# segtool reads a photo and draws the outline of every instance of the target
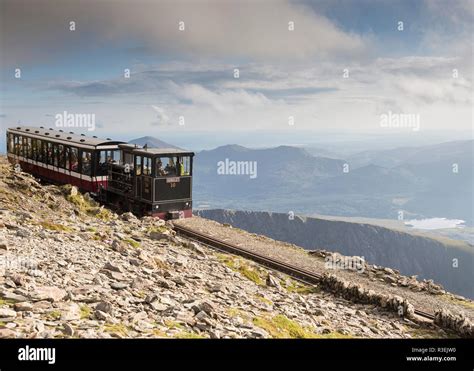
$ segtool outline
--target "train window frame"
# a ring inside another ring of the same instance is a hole
[[[37,161],[38,152],[37,150],[38,140],[35,138],[31,138],[31,158],[32,160]]]
[[[152,157],[146,156],[141,156],[142,158],[142,174],[148,176],[152,176],[153,172],[153,165],[152,165],[154,162]],[[145,169],[145,165],[146,167],[146,172]]]
[[[46,141],[46,161],[47,165],[53,165],[54,163],[53,158],[54,160],[54,151],[52,142]]]
[[[41,141],[40,150],[40,154],[39,159],[40,157],[40,162],[47,164],[47,146],[46,141],[42,140]]]
[[[179,155],[163,155],[161,156],[157,156],[155,159],[154,173],[157,178],[175,177],[180,176],[176,167],[178,161]],[[171,159],[175,166],[169,166]],[[161,162],[160,171],[158,165]],[[172,170],[174,167],[174,171]],[[163,164],[166,163],[166,165]]]
[[[58,144],[58,167],[65,169],[66,168],[65,163],[65,147],[63,144],[59,143]]]
[[[134,159],[134,163],[135,175],[137,176],[141,176],[142,174],[142,156],[138,155],[136,155]]]
[[[72,147],[71,145],[70,150],[70,171],[78,173],[81,173],[79,157],[79,149],[76,147]],[[76,160],[77,161],[73,162],[73,159],[74,155]],[[75,163],[75,168],[74,166]]]
[[[71,162],[70,153],[70,146],[64,145],[64,169],[68,170],[69,171],[71,170],[70,166]]]
[[[92,170],[93,160],[92,151],[86,150],[80,150],[80,173],[83,175],[88,176],[92,176]],[[89,165],[86,172],[85,162],[84,164],[84,158],[87,158],[87,155],[89,155]]]
[[[183,171],[182,175],[180,172],[179,176],[191,176],[192,174],[192,159],[191,161],[192,156],[188,155],[181,155],[183,156],[178,156],[179,161],[182,165],[183,163]]]
[[[52,146],[53,150],[52,153],[53,158],[52,165],[55,167],[59,167],[59,144],[53,142]]]
[[[21,156],[21,151],[22,143],[21,145],[22,137],[23,136],[16,134],[14,137],[14,151],[15,155],[20,156]]]

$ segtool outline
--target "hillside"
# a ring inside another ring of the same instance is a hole
[[[455,323],[468,329],[470,325],[465,318],[460,321],[448,313],[440,317],[451,325],[440,327],[414,317],[399,317],[395,312],[335,296],[319,287],[311,288],[295,281],[283,274],[269,270],[247,260],[218,252],[176,235],[168,223],[148,217],[138,219],[130,213],[118,215],[102,207],[70,186],[43,185],[28,174],[16,171],[0,156],[0,257],[4,264],[0,273],[0,338],[85,338],[136,337],[185,338],[307,338],[383,337],[398,338],[457,336],[450,328]],[[467,304],[458,305],[455,296],[448,296],[451,302],[440,301],[441,305],[461,313]],[[278,245],[268,239],[268,246]]]
[[[355,256],[364,256],[366,260],[371,263],[398,269],[405,275],[417,275],[421,279],[431,279],[441,284],[448,290],[470,298],[474,298],[474,288],[472,284],[474,280],[474,247],[466,243],[446,240],[438,240],[364,223],[354,223],[316,218],[306,218],[295,216],[294,220],[290,220],[287,214],[260,212],[220,210],[201,210],[196,213],[203,217],[215,220],[221,223],[227,223],[250,232],[267,236],[273,239],[292,243],[310,250],[321,249],[338,252],[344,255]],[[460,264],[457,268],[453,268],[453,259],[457,259]]]

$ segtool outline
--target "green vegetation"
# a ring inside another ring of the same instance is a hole
[[[90,307],[86,305],[82,305],[80,308],[80,318],[83,319],[87,319],[91,317],[92,311]]]
[[[106,332],[110,333],[114,333],[124,337],[128,336],[128,332],[129,330],[125,325],[121,324],[105,324],[103,330]]]
[[[0,306],[5,305],[12,306],[15,302],[13,300],[5,299],[1,299],[0,297]]]
[[[350,338],[350,336],[344,335],[337,332],[333,332],[328,334],[316,334],[313,329],[309,327],[304,327],[296,322],[289,319],[283,315],[277,315],[271,318],[267,317],[253,317],[253,323],[254,325],[263,329],[273,338]]]
[[[174,329],[174,328],[182,330],[184,330],[184,327],[179,323],[175,321],[165,321],[165,325],[170,329]]]
[[[124,241],[126,242],[131,246],[135,248],[139,248],[140,247],[140,243],[137,241],[131,238],[125,238]]]
[[[260,295],[257,295],[256,293],[255,298],[258,300],[264,303],[269,305],[273,305],[273,302],[271,300],[264,297]]]
[[[152,232],[159,233],[164,233],[168,231],[168,228],[165,226],[152,226],[148,228],[146,232],[149,234],[150,233],[154,233]]]
[[[229,255],[223,254],[217,254],[219,261],[234,271],[238,272],[251,281],[258,285],[262,285],[265,283],[265,279],[263,273],[258,271],[255,266],[251,266],[248,262],[243,259],[239,258],[235,258]]]
[[[190,331],[184,331],[178,334],[177,334],[176,338],[181,339],[203,339],[205,338],[201,335]]]
[[[54,310],[46,314],[47,319],[52,320],[59,320],[61,317],[61,311],[57,310]]]
[[[282,287],[286,289],[288,292],[293,293],[305,294],[316,293],[320,292],[319,288],[315,286],[307,285],[301,283],[290,278],[286,279],[288,280],[282,282]]]
[[[58,231],[68,232],[72,232],[73,230],[72,228],[61,224],[53,223],[49,221],[43,221],[39,223],[43,228],[45,228],[49,230]]]
[[[462,306],[468,309],[474,309],[474,302],[470,300],[463,300],[457,299],[454,297],[453,296],[444,294],[439,296],[442,300],[449,302],[453,304]]]
[[[82,195],[78,190],[77,193],[71,191],[73,186],[69,185],[62,186],[62,191],[66,194],[65,198],[70,202],[76,206],[79,211],[91,216],[107,221],[111,220],[113,214],[107,209],[100,205],[86,194],[87,195]]]

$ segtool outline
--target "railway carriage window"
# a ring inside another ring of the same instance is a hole
[[[21,152],[21,136],[17,135],[15,135],[14,138],[14,154],[19,156]]]
[[[43,162],[44,162],[45,154],[45,143],[43,141],[39,140],[38,141],[38,161]]]
[[[141,170],[142,157],[140,156],[135,156],[136,166],[135,165],[136,172],[136,176],[141,175],[142,171]]]
[[[70,159],[71,157],[70,164],[70,170],[75,172],[79,172],[78,171],[78,149],[73,147],[71,149]]]
[[[30,137],[26,137],[25,140],[25,157],[28,157],[26,158],[31,159],[32,157],[32,142],[31,144],[32,139]]]
[[[64,168],[65,168],[65,156],[64,145],[60,144],[58,146],[58,163],[59,167]]]
[[[99,161],[97,175],[106,175],[107,173],[108,152],[110,152],[110,151],[106,151],[104,150],[99,152],[98,161]]]
[[[91,153],[87,151],[82,151],[81,162],[81,173],[85,175],[91,175]]]
[[[48,162],[47,161],[46,152],[47,150],[46,145],[47,147],[46,142],[42,141],[40,143],[40,148],[39,146],[40,152],[40,161],[44,163]]]
[[[115,150],[110,152],[112,152],[112,159],[113,163],[119,163],[120,161],[120,150]]]
[[[24,157],[26,157],[26,137],[21,137],[20,142],[20,155]]]
[[[148,157],[143,157],[143,174],[146,175],[151,175],[152,171],[152,159]]]
[[[31,154],[31,158],[36,161],[38,156],[37,146],[38,144],[38,140],[36,139],[32,139],[31,145],[31,149],[32,153]]]
[[[65,146],[64,149],[64,165],[63,167],[68,170],[70,170],[70,147]]]
[[[46,142],[46,158],[48,166],[53,164],[53,146],[51,142]]]
[[[56,168],[59,164],[59,151],[58,144],[53,144],[53,166],[56,166]]]

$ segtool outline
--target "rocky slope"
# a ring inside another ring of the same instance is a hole
[[[431,279],[442,284],[448,290],[474,299],[474,247],[466,243],[450,244],[444,241],[411,234],[373,225],[295,216],[292,221],[287,214],[277,213],[218,210],[202,210],[197,212],[198,215],[223,223],[228,223],[236,227],[255,233],[264,235],[277,240],[293,243],[311,250],[324,249],[351,256],[355,255],[364,257],[366,261],[375,264],[398,269],[405,275],[416,275],[423,279]],[[458,267],[453,266],[453,259],[457,259]]]
[[[311,337],[327,338],[342,337],[439,337],[456,336],[455,332],[412,318],[405,318],[370,304],[357,304],[322,290],[302,285],[283,275],[237,257],[220,253],[175,235],[168,225],[159,220],[147,217],[139,219],[128,213],[119,216],[98,205],[86,195],[69,186],[42,185],[28,174],[16,171],[1,157],[0,165],[0,338],[22,337],[33,338],[82,337],[93,338],[124,337],[231,338],[255,338],[278,337],[302,338]]]

